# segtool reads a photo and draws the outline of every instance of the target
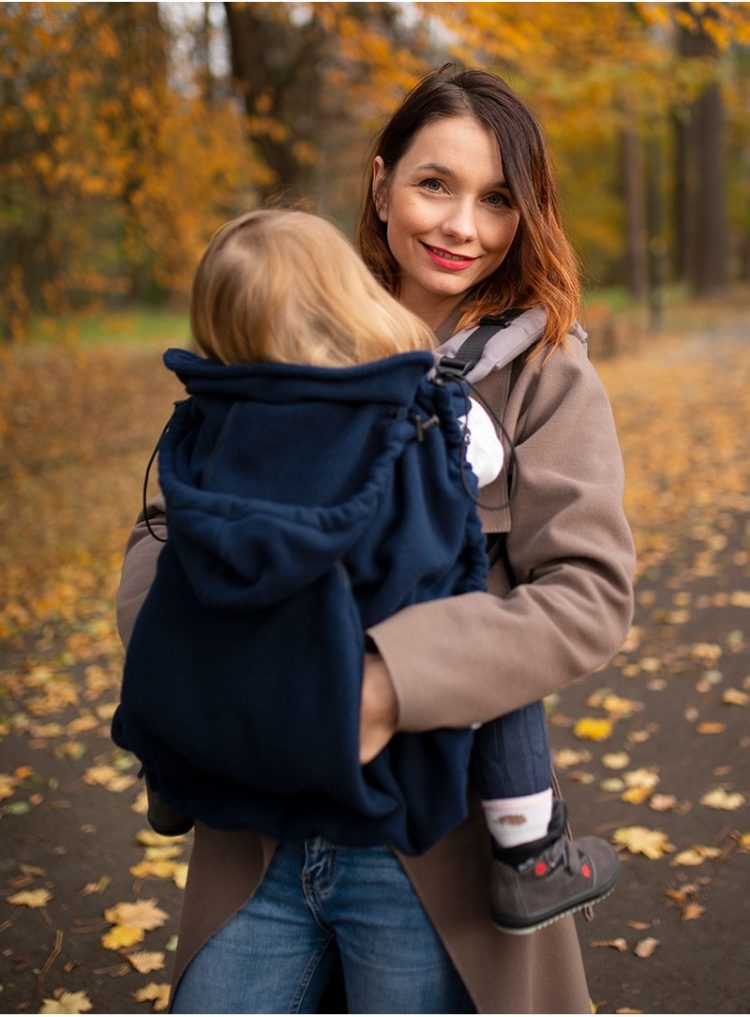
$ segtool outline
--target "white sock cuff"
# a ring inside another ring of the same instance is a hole
[[[493,837],[501,847],[513,847],[540,839],[547,834],[552,813],[552,791],[550,787],[544,791],[530,795],[513,798],[496,799],[482,802],[486,820]]]

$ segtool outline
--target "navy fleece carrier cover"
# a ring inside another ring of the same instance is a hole
[[[406,853],[422,853],[464,818],[471,731],[444,729],[422,734],[400,734],[366,767],[358,763],[360,693],[366,629],[412,603],[485,588],[485,545],[476,511],[461,475],[475,491],[472,471],[463,467],[464,439],[457,417],[465,411],[465,399],[455,384],[441,387],[428,379],[434,363],[431,353],[405,354],[354,368],[334,369],[275,364],[226,366],[181,350],[169,350],[164,362],[184,383],[191,398],[179,403],[160,444],[159,473],[168,513],[168,540],[160,555],[155,580],[139,614],[127,654],[121,704],[112,723],[114,740],[140,757],[162,797],[179,810],[217,828],[253,828],[282,840],[321,835],[337,843],[360,845],[389,841]],[[440,424],[423,429],[417,424],[435,416]]]

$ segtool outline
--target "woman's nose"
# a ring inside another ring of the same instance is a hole
[[[458,203],[452,207],[442,226],[443,232],[447,235],[464,242],[472,240],[476,237],[476,223],[474,213],[473,204],[467,201]]]

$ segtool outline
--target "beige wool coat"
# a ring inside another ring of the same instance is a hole
[[[487,591],[414,605],[374,627],[370,633],[388,668],[398,696],[400,729],[412,731],[485,722],[556,691],[607,661],[620,647],[631,621],[633,545],[622,507],[623,469],[610,406],[582,343],[571,336],[566,348],[516,364],[511,387],[511,364],[479,382],[479,390],[501,418],[514,443],[519,485],[510,509],[481,513],[486,531],[507,533],[507,555],[518,583],[512,588],[504,563],[494,566]],[[479,804],[474,801],[469,818],[424,856],[399,858],[480,1013],[588,1013],[590,1005],[575,926],[570,917],[530,936],[507,936],[496,931],[488,918],[489,841]],[[276,845],[254,831],[217,831],[197,824],[181,922],[174,986],[201,945],[249,899],[262,879]],[[152,581],[161,544],[151,538],[141,517],[128,542],[118,600],[118,620],[126,644],[139,608]],[[482,489],[482,501],[496,506],[507,499],[505,470],[493,485]],[[158,499],[148,508],[153,525],[165,525]]]

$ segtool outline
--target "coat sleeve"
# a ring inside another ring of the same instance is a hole
[[[633,543],[622,507],[624,472],[609,401],[582,347],[573,341],[567,350],[556,351],[543,363],[540,357],[524,367],[507,404],[506,421],[515,418],[514,439],[519,479],[507,541],[508,556],[518,584],[504,596],[482,591],[411,606],[368,631],[391,673],[399,703],[399,729],[416,732],[443,726],[458,728],[485,722],[541,698],[608,661],[621,645],[632,618]],[[490,590],[508,588],[497,576],[490,576]]]
[[[160,495],[152,500],[138,517],[127,542],[116,603],[118,630],[123,644],[127,646],[140,608],[154,580],[157,560],[163,544],[153,537],[146,522],[147,516],[152,530],[162,538],[166,538],[166,518],[164,500]]]

